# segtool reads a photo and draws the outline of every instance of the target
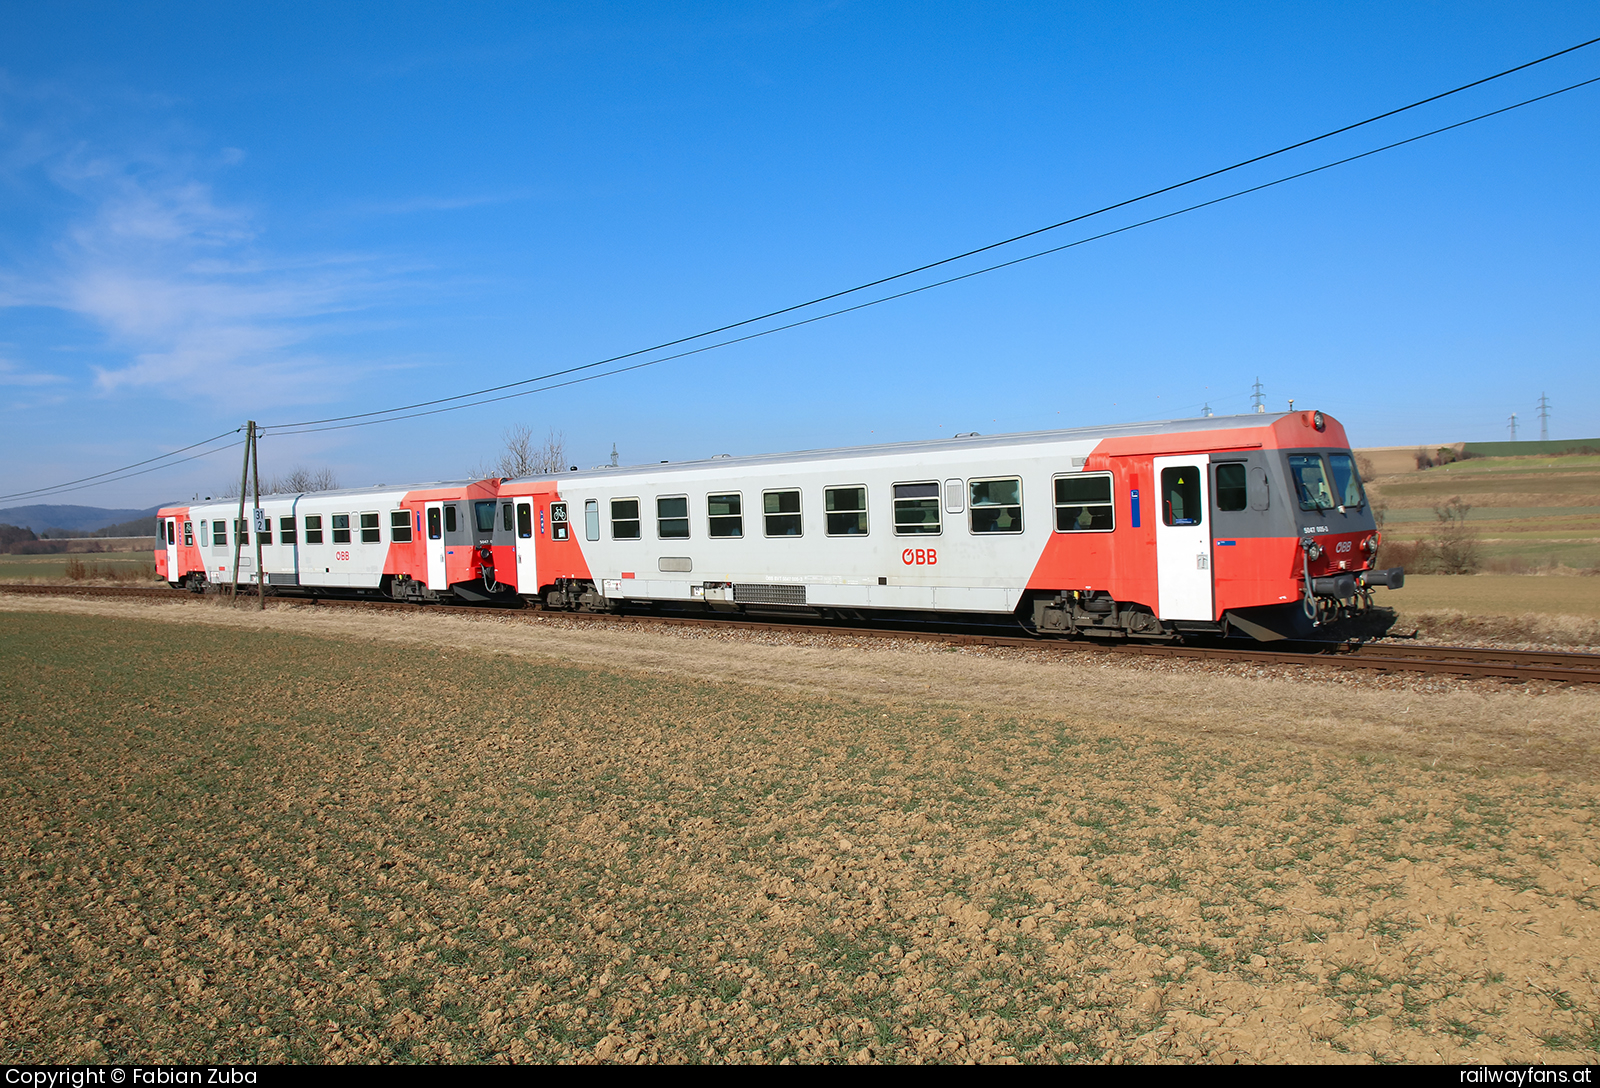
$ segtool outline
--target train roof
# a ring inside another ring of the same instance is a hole
[[[652,472],[830,460],[855,456],[872,457],[914,453],[931,453],[978,448],[995,448],[1035,442],[1098,442],[1106,439],[1177,433],[1268,428],[1291,413],[1251,413],[1246,414],[989,435],[976,434],[850,447],[735,456],[725,455],[681,461],[600,467],[556,474],[558,479],[594,478]],[[537,474],[519,478],[523,480],[550,480],[550,474]]]

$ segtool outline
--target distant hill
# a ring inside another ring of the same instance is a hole
[[[72,505],[34,505],[0,509],[0,524],[7,524],[30,529],[37,533],[54,528],[85,532],[91,532],[121,523],[154,516],[159,507],[144,509],[111,509]]]

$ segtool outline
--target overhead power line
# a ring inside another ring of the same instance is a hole
[[[835,292],[679,338],[552,373],[450,396],[386,409],[306,421],[265,425],[265,429],[281,431],[287,428],[307,427],[405,412],[499,392],[570,373],[596,368],[719,334],[867,290],[1055,230],[1226,174],[1433,103],[1599,43],[1600,38],[1594,38],[1413,102],[1243,160],[1132,197],[951,256]]]
[[[236,428],[213,437],[164,454],[115,469],[55,485],[0,496],[0,501],[81,489],[72,485],[82,484],[87,487],[115,481],[105,478],[116,476],[121,480],[128,477],[118,475],[131,469],[167,459],[238,433],[242,428]],[[220,448],[170,463],[176,464],[195,459],[230,447]],[[158,464],[157,469],[170,466]],[[145,473],[133,473],[130,475],[141,475]]]
[[[773,327],[618,368],[463,403],[446,404],[451,398],[417,405],[421,410],[400,414],[368,413],[382,418],[365,418],[361,415],[341,417],[321,425],[279,425],[274,434],[287,435],[356,428],[450,412],[526,396],[636,370],[741,343],[886,303],[1047,256],[1189,213],[1322,172],[1413,143],[1589,85],[1600,82],[1596,77],[1426,132],[1176,210],[962,274]],[[589,364],[554,372],[483,392],[493,392],[576,373],[599,364]]]

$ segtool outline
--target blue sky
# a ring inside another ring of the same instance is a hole
[[[460,477],[493,453],[509,424],[563,431],[573,464],[627,463],[915,438],[1246,411],[1258,375],[1269,403],[1326,409],[1363,445],[1503,439],[1510,413],[1536,438],[1538,395],[1550,395],[1552,438],[1599,436],[1600,84],[1314,177],[982,277],[715,352],[485,407],[357,429],[275,436],[270,426],[427,400],[618,355],[937,259],[1228,164],[1600,35],[1593,4],[1171,4],[193,5],[5,4],[0,13],[0,493],[36,488],[156,456],[257,418],[265,473],[330,464],[346,485]],[[1600,74],[1600,45],[1529,71],[1192,189],[1044,237],[1038,249],[1258,183]],[[145,476],[36,500],[130,508],[215,490],[238,469],[233,451]]]

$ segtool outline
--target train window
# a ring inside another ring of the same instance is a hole
[[[1161,498],[1163,523],[1169,526],[1186,526],[1202,524],[1200,472],[1196,466],[1165,468],[1161,474]]]
[[[452,534],[458,532],[458,520],[457,509],[454,504],[450,504],[443,507],[445,524],[445,533]]]
[[[201,546],[209,546],[210,542],[209,537],[209,522],[202,520],[200,523]]]
[[[685,496],[657,498],[658,524],[658,536],[663,539],[680,539],[689,537],[689,526],[687,500]]]
[[[783,490],[763,492],[764,531],[767,537],[790,536],[799,536],[803,533],[800,490]]]
[[[613,540],[640,540],[641,532],[640,503],[638,499],[613,499],[610,503],[612,534]]]
[[[964,504],[965,490],[961,479],[949,479],[944,482],[944,499],[946,512],[950,514],[961,514],[965,508]]]
[[[507,532],[513,531],[514,527],[514,517],[512,504],[510,502],[502,504],[502,521],[503,529]]]
[[[1215,465],[1215,498],[1218,510],[1228,512],[1245,510],[1247,503],[1246,465],[1240,461]]]
[[[585,500],[585,527],[586,539],[590,541],[598,541],[600,537],[600,524],[598,500]]]
[[[866,535],[868,531],[868,519],[866,503],[866,487],[845,487],[841,488],[827,488],[824,493],[825,501],[826,533],[831,536],[844,535]]]
[[[215,520],[212,524],[212,534],[213,546],[225,546],[227,542],[226,521],[222,520]]]
[[[193,546],[194,542],[193,535],[193,525],[192,521],[185,521],[183,524],[183,542],[185,546]]]
[[[432,540],[439,540],[442,534],[441,525],[441,509],[437,507],[429,507],[427,511],[427,526],[428,538]]]
[[[250,543],[248,529],[248,523],[243,523],[238,519],[233,519],[233,527],[241,546],[247,547]]]
[[[269,546],[273,543],[271,531],[271,521],[270,517],[263,517],[263,527],[258,533],[259,542],[264,546]]]
[[[569,528],[567,510],[567,504],[563,502],[555,502],[550,505],[551,529],[552,540],[563,541],[569,539]]]
[[[707,495],[707,502],[709,535],[714,538],[742,538],[742,495],[738,493]]]
[[[174,545],[176,542],[176,527],[174,521],[168,520],[166,523],[166,541],[168,545]]]
[[[381,543],[380,516],[377,512],[364,512],[359,514],[360,534],[361,542],[365,544],[372,544]]]
[[[516,506],[516,531],[519,539],[529,539],[533,536],[531,502],[518,502]]]
[[[1333,453],[1328,455],[1328,461],[1332,472],[1336,495],[1340,504],[1349,507],[1361,507],[1365,501],[1361,483],[1356,467],[1350,455],[1342,453]]]
[[[969,514],[971,531],[975,533],[1020,533],[1023,529],[1020,478],[1003,478],[999,479],[969,481]]]
[[[492,533],[494,529],[497,503],[493,500],[480,500],[473,503],[476,527],[479,533]]]
[[[1304,510],[1317,510],[1333,508],[1334,503],[1321,457],[1314,454],[1299,454],[1288,457],[1295,482],[1300,508]]]
[[[305,543],[309,545],[315,544],[319,545],[323,543],[322,515],[306,515],[304,519],[304,533]]]
[[[286,546],[292,546],[296,544],[296,530],[295,519],[291,516],[279,518],[279,542]]]
[[[412,541],[413,526],[411,511],[402,509],[390,512],[391,534],[391,540],[396,543],[408,543]]]
[[[332,544],[346,544],[351,543],[350,514],[332,514],[331,520]]]
[[[1089,532],[1112,531],[1114,527],[1114,512],[1111,475],[1107,472],[1056,477],[1054,481],[1055,525],[1057,532]]]
[[[897,535],[912,535],[939,534],[941,530],[941,518],[939,500],[939,484],[934,482],[897,484],[893,486],[894,530]]]

